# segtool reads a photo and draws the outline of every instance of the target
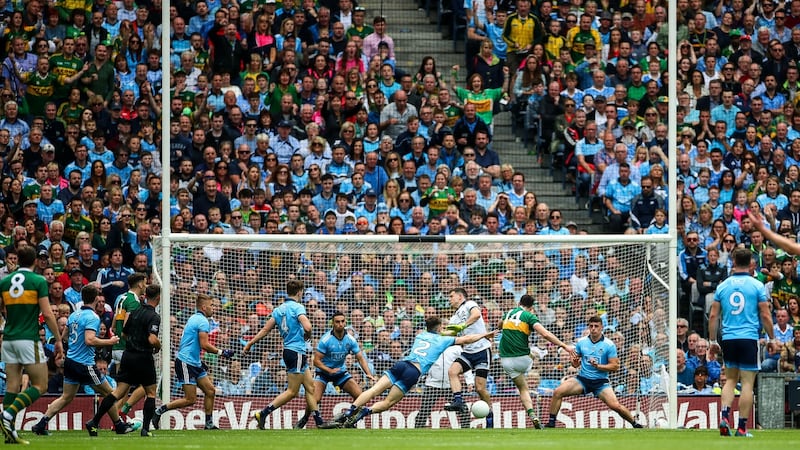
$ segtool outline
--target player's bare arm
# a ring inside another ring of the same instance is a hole
[[[270,317],[259,332],[246,344],[242,351],[244,353],[248,353],[250,349],[254,344],[262,339],[275,327],[276,323],[274,318]]]

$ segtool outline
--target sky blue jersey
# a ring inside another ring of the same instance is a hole
[[[588,335],[578,340],[575,346],[575,350],[581,358],[581,362],[578,375],[587,379],[596,380],[608,379],[608,372],[596,369],[591,363],[592,358],[600,364],[607,364],[610,358],[617,358],[617,349],[613,341],[602,336],[597,342],[593,342]]]
[[[404,359],[407,361],[418,363],[420,367],[421,375],[425,375],[443,352],[449,347],[455,344],[455,337],[449,336],[444,336],[426,331],[417,335],[412,346],[408,356]]]
[[[95,364],[95,348],[86,344],[84,335],[86,330],[92,330],[98,333],[100,325],[100,319],[91,307],[83,307],[70,315],[67,322],[67,328],[69,332],[68,350],[66,356],[71,360],[84,365],[91,366]]]
[[[201,366],[201,347],[199,337],[200,332],[210,333],[210,323],[207,317],[201,312],[198,311],[190,317],[184,328],[179,347],[177,358],[189,365],[199,367]]]
[[[306,353],[306,347],[303,328],[299,320],[299,316],[306,315],[306,310],[304,306],[293,300],[287,300],[275,309],[272,316],[276,320],[276,325],[284,342],[284,348],[300,353]]]
[[[763,283],[746,273],[734,273],[717,286],[713,300],[720,303],[722,323],[721,329],[723,340],[738,339],[747,339],[758,340],[761,328],[759,310],[759,303],[768,302],[769,298]]]
[[[322,363],[326,366],[332,369],[338,368],[345,369],[345,361],[346,357],[350,352],[354,355],[360,353],[360,347],[355,338],[346,332],[341,340],[336,337],[331,330],[324,335],[322,337],[318,343],[316,350],[323,354]]]

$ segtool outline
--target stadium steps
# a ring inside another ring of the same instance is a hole
[[[438,70],[448,82],[450,67],[458,63],[462,68],[459,83],[463,83],[465,59],[463,42],[458,42],[457,52],[453,52],[453,40],[443,37],[443,32],[437,31],[437,15],[435,9],[427,13],[417,7],[415,0],[401,0],[392,2],[386,1],[380,3],[374,2],[362,3],[368,10],[368,17],[381,14],[387,18],[387,32],[394,39],[397,67],[415,74],[423,57],[433,54]],[[596,214],[590,215],[584,207],[585,199],[576,204],[570,185],[562,188],[560,170],[551,175],[549,168],[540,168],[535,158],[527,154],[527,150],[512,132],[510,124],[511,118],[510,113],[504,112],[495,116],[495,129],[493,147],[500,155],[501,161],[509,163],[526,175],[526,188],[536,194],[538,200],[562,211],[564,217],[562,221],[564,225],[570,221],[576,222],[581,229],[587,229],[591,234],[602,233],[602,219]],[[452,26],[448,23],[441,26],[445,29]]]

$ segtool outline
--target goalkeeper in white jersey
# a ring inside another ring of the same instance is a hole
[[[484,338],[473,343],[464,345],[462,353],[448,369],[448,374],[453,395],[453,399],[451,403],[445,405],[445,410],[466,412],[468,408],[463,399],[459,375],[471,369],[475,375],[475,389],[481,399],[491,405],[491,398],[487,388],[487,378],[489,373],[491,358],[491,342]],[[451,316],[447,330],[452,335],[483,334],[487,332],[486,325],[483,319],[480,306],[474,300],[468,300],[466,292],[463,288],[454,288],[449,293],[449,299],[451,306],[457,311]],[[491,411],[486,418],[486,428],[493,428],[493,415]]]

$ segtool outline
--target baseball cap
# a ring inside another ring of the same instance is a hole
[[[23,207],[32,205],[37,206],[37,201],[35,200],[27,200],[23,203]]]
[[[71,268],[73,269],[69,270],[68,274],[71,276],[77,273],[81,273],[82,275],[82,271],[78,268]]]
[[[751,36],[747,34],[743,34],[740,38],[740,41],[752,41],[752,40]]]
[[[636,129],[636,125],[634,124],[632,120],[628,120],[622,125],[623,129],[625,128]]]
[[[49,256],[48,250],[43,248],[42,248],[38,251],[38,255],[39,257],[44,256],[46,257]]]
[[[122,110],[122,106],[120,102],[112,102],[109,109],[112,110]]]
[[[601,20],[612,20],[613,16],[610,11],[603,11],[600,17]]]
[[[49,143],[42,145],[42,151],[45,152],[55,152],[55,149],[53,145]]]
[[[633,19],[633,15],[629,12],[626,12],[622,14],[621,18],[624,19]]]
[[[657,103],[668,103],[669,101],[669,100],[668,96],[659,96],[657,99]]]
[[[285,120],[282,120],[278,122],[277,127],[292,127],[292,125],[289,121]]]
[[[566,225],[567,228],[569,228],[573,227],[577,229],[578,228],[577,224],[573,221],[569,221]]]
[[[324,217],[328,217],[330,215],[336,216],[336,214],[334,210],[330,209],[325,212]]]
[[[606,97],[602,95],[597,95],[594,99],[595,102],[606,102]]]
[[[377,197],[377,194],[375,190],[373,189],[367,189],[364,195],[366,196],[370,196]]]

